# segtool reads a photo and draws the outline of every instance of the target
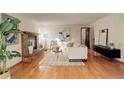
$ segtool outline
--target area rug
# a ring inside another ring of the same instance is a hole
[[[51,52],[52,53],[49,53],[47,57],[42,60],[39,64],[43,66],[80,66],[85,65],[84,62],[69,62],[69,60],[67,54],[59,54],[57,55]],[[58,57],[57,58],[57,56],[58,56]]]

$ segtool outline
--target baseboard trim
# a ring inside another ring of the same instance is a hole
[[[121,61],[117,59],[114,60],[120,63],[124,64],[124,62]]]

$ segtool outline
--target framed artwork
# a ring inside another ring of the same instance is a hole
[[[107,46],[108,44],[108,29],[103,29],[99,31],[99,42],[98,40],[99,45],[102,45]]]
[[[4,41],[6,45],[14,45],[19,43],[19,35],[15,34],[11,33],[13,34],[10,34],[4,37]]]
[[[14,45],[19,43],[19,35],[13,33],[11,34],[10,34],[4,37],[4,39],[3,39],[5,44],[8,45]],[[7,20],[9,17],[9,19],[13,19],[16,18],[9,15],[2,13],[1,16],[2,21]],[[18,26],[17,27],[18,29]]]
[[[63,42],[68,42],[70,39],[70,29],[61,29],[59,32],[59,39]]]

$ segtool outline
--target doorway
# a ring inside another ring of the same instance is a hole
[[[90,47],[90,28],[88,27],[81,27],[81,44],[85,44],[89,49]]]

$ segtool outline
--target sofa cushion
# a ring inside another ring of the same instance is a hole
[[[73,47],[74,43],[72,42],[70,43],[69,44],[68,42],[67,47]]]
[[[86,45],[82,44],[81,43],[80,47],[86,47]]]
[[[80,44],[76,43],[75,42],[74,47],[80,47]]]

